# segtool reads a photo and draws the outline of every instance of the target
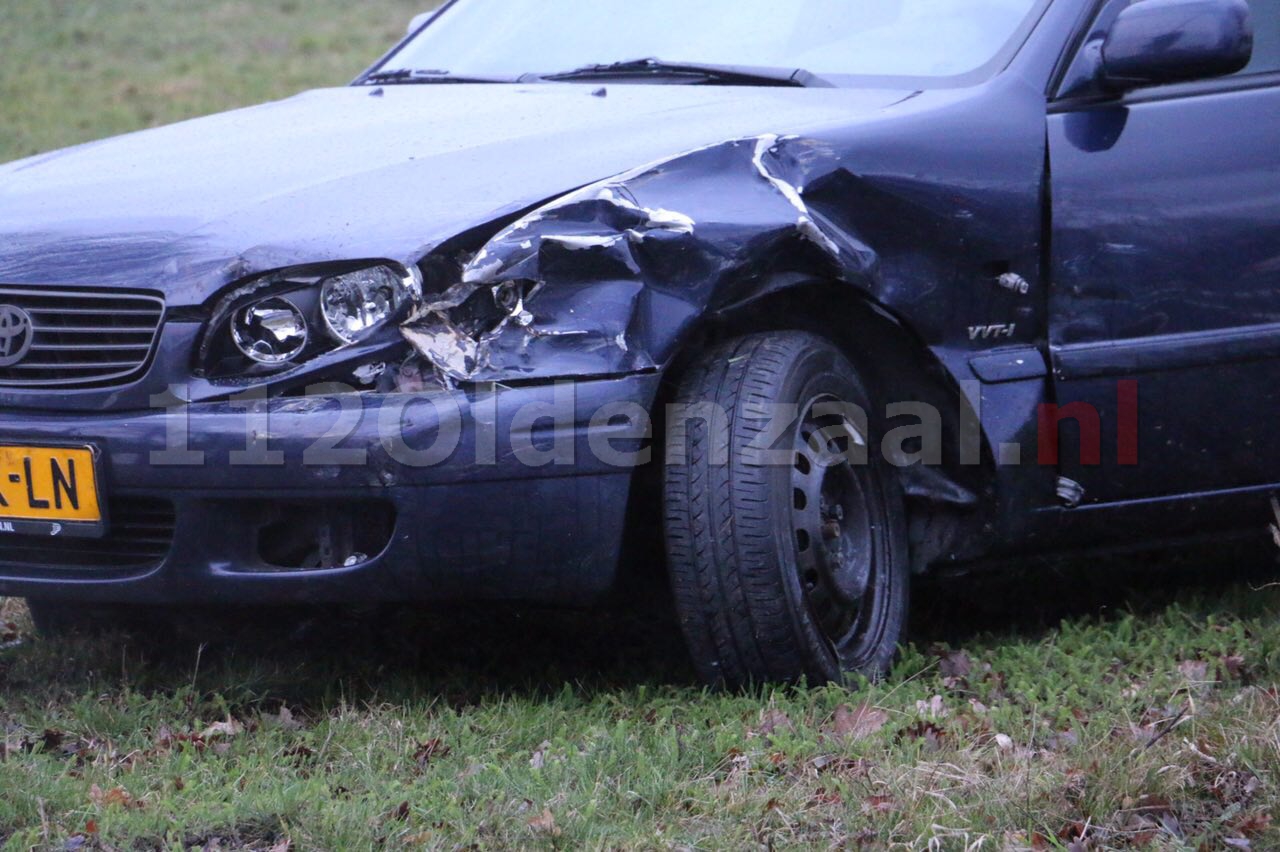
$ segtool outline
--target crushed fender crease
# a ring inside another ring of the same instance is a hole
[[[803,200],[807,165],[821,158],[805,156],[812,144],[801,138],[766,135],[700,148],[588,186],[557,199],[512,222],[456,267],[455,273],[402,327],[404,337],[447,383],[618,374],[657,367],[666,361],[673,341],[710,308],[746,302],[759,295],[771,273],[803,272],[851,281],[867,278],[876,261],[875,253],[846,234],[832,235]]]

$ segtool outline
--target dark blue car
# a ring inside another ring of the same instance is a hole
[[[1280,79],[1280,3],[1275,0],[702,0],[456,0],[417,20],[408,38],[352,84],[0,166],[0,594],[27,598],[39,626],[52,631],[125,614],[160,618],[178,608],[350,602],[501,601],[565,605],[604,604],[633,582],[670,583],[692,656],[708,681],[831,679],[885,671],[903,634],[911,575],[1092,548],[1139,547],[1186,537],[1265,534],[1280,512]]]

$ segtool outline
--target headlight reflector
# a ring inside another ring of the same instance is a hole
[[[309,333],[305,316],[294,304],[285,298],[275,297],[247,306],[236,312],[232,322],[232,337],[238,349],[251,360],[264,364],[281,364],[289,361],[301,354],[307,345]]]
[[[399,312],[402,305],[413,296],[413,282],[387,266],[376,266],[325,279],[321,286],[320,303],[325,322],[332,335],[342,343],[351,344],[360,342],[376,332]]]

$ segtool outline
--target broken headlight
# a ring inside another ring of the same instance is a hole
[[[200,350],[197,372],[212,379],[238,378],[269,374],[297,366],[319,356],[355,345],[399,342],[398,325],[421,298],[422,280],[419,270],[388,262],[369,265],[341,264],[286,269],[251,279],[221,298],[214,310]]]
[[[386,324],[412,296],[403,275],[386,266],[377,266],[327,278],[321,284],[320,303],[328,331],[339,341],[345,343],[357,343],[370,337]]]
[[[275,297],[238,309],[231,323],[231,335],[238,349],[251,360],[264,364],[277,364],[289,362],[305,350],[309,337],[308,325],[301,311],[289,299]]]

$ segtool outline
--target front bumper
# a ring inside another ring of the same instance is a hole
[[[11,410],[0,413],[0,443],[89,444],[101,450],[100,483],[108,502],[158,501],[172,509],[171,541],[146,565],[122,565],[94,559],[42,561],[31,540],[0,534],[0,595],[73,601],[148,604],[255,604],[489,600],[568,604],[588,603],[610,592],[617,576],[635,467],[618,464],[618,458],[643,446],[635,421],[607,413],[621,402],[648,411],[657,395],[658,375],[640,375],[608,380],[422,395],[350,394],[244,403],[195,404],[169,410],[84,415]],[[284,568],[264,561],[261,535],[279,506],[320,516],[350,514],[358,526],[371,505],[391,520],[380,552],[360,553],[347,566]],[[109,550],[121,542],[76,543],[76,547]]]

